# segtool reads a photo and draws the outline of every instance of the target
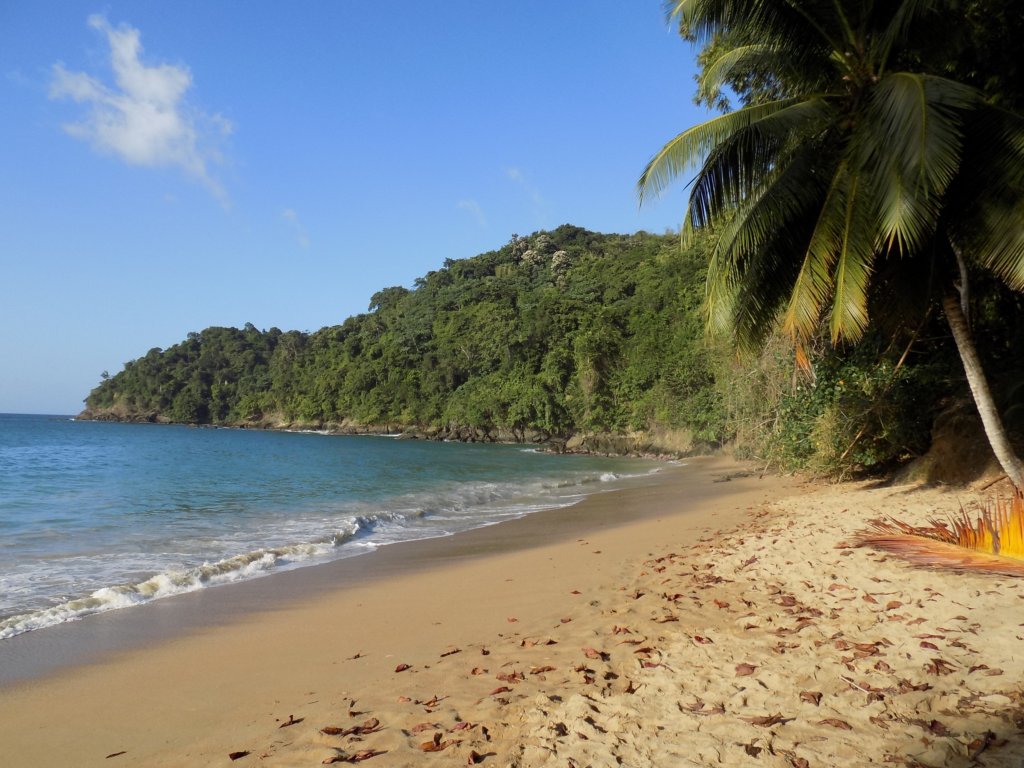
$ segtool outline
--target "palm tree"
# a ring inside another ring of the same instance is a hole
[[[969,325],[969,272],[979,268],[990,270],[1015,291],[1024,288],[1024,118],[992,105],[981,91],[928,70],[920,61],[908,42],[918,22],[950,4],[936,0],[675,0],[667,8],[685,36],[705,45],[700,87],[705,96],[728,83],[752,83],[756,93],[743,108],[717,116],[674,137],[654,156],[638,182],[641,204],[689,169],[696,168],[683,230],[684,238],[704,228],[716,233],[707,279],[708,327],[732,332],[740,345],[757,348],[780,320],[801,351],[814,333],[826,325],[834,342],[857,342],[882,303],[886,309],[920,307],[920,300],[942,303],[987,435],[998,460],[1017,489],[1024,489],[1024,467],[1009,442],[975,351]]]

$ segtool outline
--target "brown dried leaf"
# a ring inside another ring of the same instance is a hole
[[[740,677],[752,675],[756,670],[758,666],[747,663],[742,663],[735,666],[735,673],[737,677]]]
[[[586,647],[582,649],[584,654],[587,658],[606,661],[610,658],[608,653],[590,647]]]
[[[833,727],[844,730],[853,730],[853,727],[845,721],[837,718],[827,718],[819,721],[819,724],[832,726]]]
[[[788,722],[794,718],[786,718],[780,713],[776,713],[769,715],[750,718],[742,718],[754,725],[764,727],[769,727],[778,724]]]
[[[823,694],[817,691],[802,691],[800,694],[800,699],[818,706]]]
[[[413,726],[410,730],[411,733],[415,734],[430,730],[435,730],[441,726],[439,724],[431,722],[423,722]]]
[[[400,663],[402,664],[397,665],[395,669],[395,673],[399,673],[407,670],[411,668],[411,665],[404,663]]]
[[[251,751],[235,751],[228,754],[230,761],[235,761],[249,755]],[[125,754],[123,752],[115,754]],[[117,756],[115,755],[111,755],[107,757]]]
[[[436,732],[431,741],[422,743],[419,747],[421,751],[428,752],[438,752],[443,750],[454,743],[453,741],[442,741],[443,735],[441,732]]]
[[[105,756],[105,759],[109,759],[127,754],[126,750],[116,752],[112,753]],[[229,757],[232,755],[237,754],[241,757],[250,754],[247,752],[243,752],[239,753],[231,753]],[[238,758],[232,758],[233,760]]]

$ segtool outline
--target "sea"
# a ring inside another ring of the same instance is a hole
[[[390,436],[343,436],[312,432],[290,432],[82,421],[66,416],[0,414],[0,640],[101,612],[132,607],[166,597],[368,553],[393,543],[443,536],[579,502],[584,496],[609,490],[632,477],[657,472],[660,464],[640,460],[550,454],[525,446],[403,440]]]

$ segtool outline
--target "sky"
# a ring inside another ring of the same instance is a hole
[[[210,325],[313,331],[367,310],[371,295],[385,286],[407,285],[444,262],[499,248],[511,238],[569,223],[605,233],[677,230],[686,205],[683,185],[639,208],[634,185],[648,160],[668,139],[709,116],[693,104],[695,53],[666,22],[661,0],[526,0],[501,5],[470,0],[400,4],[360,0],[237,3],[224,0],[113,0],[94,2],[43,0],[0,5],[0,412],[75,414],[103,371],[115,372],[153,347],[165,348]]]

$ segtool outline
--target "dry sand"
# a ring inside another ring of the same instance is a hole
[[[891,514],[914,523],[956,508],[964,493],[848,484],[812,489],[782,478],[740,477],[725,460],[704,460],[664,473],[654,485],[593,497],[577,507],[443,540],[392,547],[363,559],[374,577],[342,580],[336,589],[274,602],[272,610],[241,612],[223,624],[197,623],[188,633],[0,689],[0,764],[14,766],[307,766],[361,758],[369,766],[697,766],[1022,765],[1023,585],[1010,578],[924,571],[870,550],[837,548],[870,518]]]

